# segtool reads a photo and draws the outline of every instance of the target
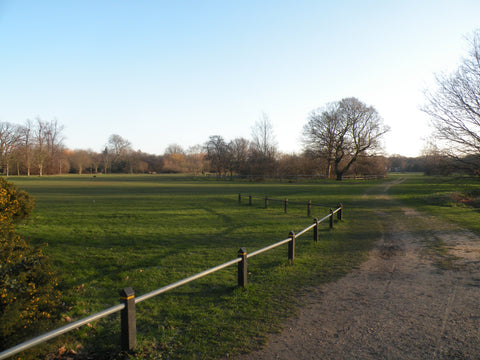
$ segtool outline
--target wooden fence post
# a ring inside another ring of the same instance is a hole
[[[238,263],[238,287],[240,287],[245,288],[247,284],[247,252],[245,248],[241,247],[238,251],[238,256],[243,260]]]
[[[312,203],[310,199],[307,204],[307,217],[311,217],[311,211]]]
[[[268,207],[268,196],[265,196],[265,209],[269,208]]]
[[[125,304],[125,308],[121,312],[121,346],[122,350],[127,351],[135,350],[136,346],[136,324],[135,303],[135,299],[134,290],[130,287],[126,287],[120,291],[121,302]]]
[[[287,213],[288,209],[288,198],[285,198],[284,203],[284,212]]]
[[[315,225],[313,233],[313,237],[315,242],[318,242],[318,227],[319,223],[317,218],[315,218],[314,221]]]
[[[250,193],[249,198],[249,204],[251,207],[252,203],[252,196]]]
[[[290,243],[289,241],[288,244],[288,258],[291,263],[295,262],[294,261],[295,255],[295,235],[294,231],[290,231],[289,236],[291,239]]]
[[[330,209],[330,216],[329,220],[330,220],[329,222],[330,228],[333,228],[333,209]]]
[[[338,220],[342,220],[342,216],[343,206],[340,202],[337,206],[339,206],[337,207],[341,209],[337,212],[337,218]]]
[[[241,194],[238,194],[238,201],[240,205],[241,203]]]

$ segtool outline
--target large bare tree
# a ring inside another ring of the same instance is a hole
[[[375,155],[377,151],[381,149],[381,138],[389,129],[384,123],[374,106],[368,106],[354,97],[350,97],[310,112],[309,120],[303,130],[305,150],[319,158],[327,159],[327,176],[332,179],[335,175],[337,180],[341,180],[344,174],[361,155]]]
[[[448,154],[459,159],[466,159],[479,158],[480,154],[480,28],[468,38],[469,50],[466,57],[462,61],[457,70],[452,73],[436,75],[436,87],[433,91],[427,90],[425,94],[427,103],[422,110],[430,115],[436,138],[445,142]]]

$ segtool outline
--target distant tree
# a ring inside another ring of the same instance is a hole
[[[453,160],[447,155],[448,154],[439,147],[434,139],[428,139],[425,143],[421,153],[421,157],[424,175],[448,175],[454,171],[454,169],[460,170],[464,170],[461,165],[464,162],[460,161]]]
[[[470,48],[468,53],[457,70],[450,74],[436,75],[436,88],[432,91],[426,90],[425,95],[427,104],[422,109],[430,116],[435,132],[434,136],[439,140],[446,141],[445,151],[448,155],[462,161],[470,159],[475,159],[473,166],[479,167],[478,157],[472,155],[480,155],[480,28],[468,38]]]
[[[63,143],[63,126],[55,119],[49,122],[36,118],[36,122],[34,123],[32,128],[24,130],[26,133],[31,131],[33,143],[32,152],[32,157],[37,168],[38,166],[39,176],[42,176],[47,169],[51,173],[61,173],[66,165],[66,160]],[[25,141],[26,151],[28,151],[27,144]]]
[[[90,163],[88,167],[89,167],[91,173],[97,174],[100,167],[102,161],[101,154],[98,153],[90,149],[88,149],[87,152],[90,159]]]
[[[48,158],[48,154],[46,141],[47,131],[48,131],[46,123],[39,118],[37,118],[36,125],[33,131],[35,147],[34,148],[34,159],[39,171],[39,176],[43,176],[44,166]]]
[[[389,166],[389,162],[387,157],[383,156],[359,156],[357,160],[351,167],[348,173],[348,175],[359,177],[371,176],[375,176],[386,177]]]
[[[276,142],[272,124],[267,115],[263,113],[260,119],[256,122],[252,128],[252,139],[249,157],[250,170],[257,175],[262,175],[273,174],[275,166],[275,160],[277,153],[277,144]]]
[[[24,126],[21,127],[21,134],[19,146],[19,151],[22,155],[21,158],[23,158],[22,161],[26,169],[26,175],[30,177],[33,158],[34,138],[34,125],[31,120],[27,119]]]
[[[299,175],[304,176],[311,176],[318,175],[318,160],[314,159],[306,154],[281,154],[277,162],[277,172],[279,176],[286,177],[295,177]]]
[[[165,155],[176,154],[180,154],[184,155],[185,153],[183,147],[177,144],[172,144],[168,145],[164,152]]]
[[[104,152],[104,161],[106,165],[109,165],[110,169],[114,172],[119,172],[128,171],[128,158],[132,151],[131,142],[117,134],[113,134],[109,137],[106,148]]]
[[[63,134],[64,126],[58,123],[59,122],[55,119],[44,123],[45,135],[45,140],[47,155],[47,160],[48,172],[52,174],[55,173],[62,173],[67,171],[68,165],[67,157],[65,152],[65,148],[63,142],[64,138]]]
[[[126,154],[131,148],[131,143],[126,139],[117,134],[113,134],[109,137],[107,145],[110,151],[114,156],[115,157],[120,157]]]
[[[17,125],[6,122],[0,122],[0,158],[2,169],[3,175],[9,176],[9,166],[13,155],[16,148],[20,145],[22,134],[21,127]]]
[[[84,150],[74,150],[69,153],[69,159],[72,166],[80,175],[83,173],[86,168],[90,167],[92,163],[92,159],[91,155],[88,151]]]
[[[334,174],[337,180],[342,180],[342,178],[359,156],[374,155],[381,149],[380,139],[389,130],[375,108],[367,105],[353,97],[343,99],[338,102],[329,104],[323,108],[316,109],[310,114],[308,123],[304,127],[303,133],[304,137],[304,145],[307,151],[327,160],[327,174],[330,179]]]
[[[205,145],[206,157],[209,161],[212,169],[217,175],[219,177],[227,173],[229,169],[231,153],[229,148],[223,137],[217,135],[213,135],[215,136],[210,136],[208,140]]]
[[[135,173],[147,173],[148,171],[148,163],[144,160],[145,154],[139,150],[137,151],[132,151],[129,153],[127,158],[128,172],[132,174]]]
[[[176,144],[170,144],[165,150],[163,159],[164,161],[164,165],[163,170],[167,172],[176,173],[181,173],[185,171],[186,167],[186,158],[184,149],[180,145]]]
[[[252,147],[257,151],[264,157],[268,159],[272,159],[275,157],[277,150],[277,144],[276,142],[272,124],[267,114],[263,113],[260,119],[256,122],[252,128]]]
[[[100,155],[103,168],[103,173],[106,174],[110,172],[111,172],[112,154],[110,154],[110,152],[107,145],[106,147],[105,145],[104,149]]]
[[[249,156],[250,142],[243,138],[236,138],[231,141],[228,145],[231,155],[230,160],[230,166],[231,172],[235,171],[236,173],[244,175],[248,173],[248,160]]]
[[[163,156],[159,155],[147,154],[143,154],[142,156],[142,160],[146,162],[148,166],[148,172],[153,173],[159,173],[163,171],[164,165],[164,160]]]
[[[206,164],[206,154],[202,145],[196,145],[188,148],[186,152],[186,170],[190,173],[192,173],[196,175],[204,171]]]

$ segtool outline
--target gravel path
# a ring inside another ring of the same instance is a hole
[[[480,239],[472,233],[397,204],[392,201],[392,209],[378,212],[384,228],[382,237],[371,252],[368,260],[358,269],[340,280],[309,291],[303,299],[305,306],[300,309],[297,316],[285,322],[283,332],[271,335],[264,349],[236,358],[242,360],[261,359],[480,359]],[[388,185],[366,195],[388,199]],[[443,244],[440,248],[434,245]]]

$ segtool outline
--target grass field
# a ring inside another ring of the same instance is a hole
[[[306,206],[290,205],[288,214],[284,214],[282,202],[271,202],[267,210],[259,199],[251,206],[238,203],[238,193],[324,204],[328,207],[313,207],[312,217],[322,217],[339,202],[344,204],[344,221],[335,224],[334,230],[329,230],[326,222],[322,228],[319,243],[313,243],[311,232],[297,239],[295,265],[288,264],[286,245],[250,259],[247,291],[236,288],[236,267],[231,267],[137,305],[138,351],[132,358],[167,358],[210,359],[241,353],[258,347],[265,339],[265,333],[279,330],[280,321],[294,312],[299,294],[310,286],[333,280],[345,274],[360,263],[379,234],[379,224],[373,213],[377,207],[388,207],[387,203],[362,195],[377,182],[253,183],[157,175],[141,176],[88,176],[30,177],[9,178],[19,187],[31,193],[36,199],[37,206],[30,220],[19,228],[19,232],[34,244],[49,244],[45,249],[60,276],[65,305],[64,317],[78,319],[119,303],[118,291],[127,286],[133,287],[137,296],[235,258],[241,246],[251,252],[288,237],[289,230],[297,232],[312,223],[312,218],[306,218]],[[112,316],[64,336],[46,347],[50,349],[65,343],[73,348],[79,343],[83,344],[85,352],[93,353],[97,359],[119,357],[119,316]]]
[[[410,174],[407,176],[401,173],[400,177],[405,178],[404,182],[393,187],[390,192],[397,200],[423,211],[427,212],[445,220],[456,223],[477,233],[480,234],[480,178],[463,176],[436,177],[419,174]]]

